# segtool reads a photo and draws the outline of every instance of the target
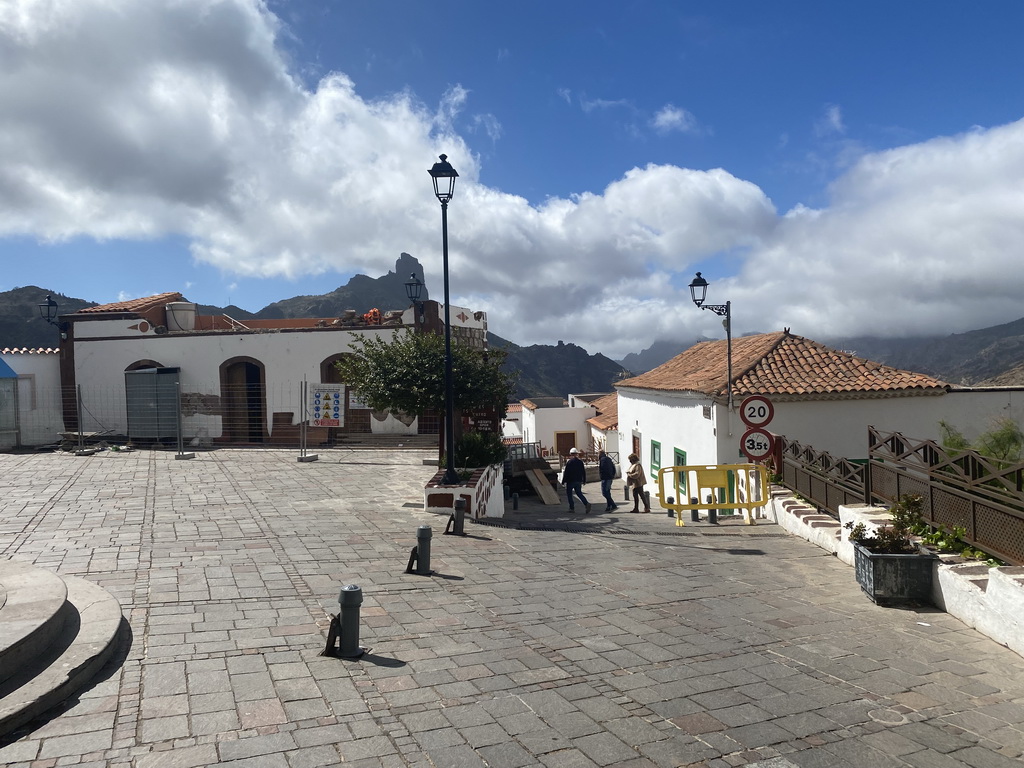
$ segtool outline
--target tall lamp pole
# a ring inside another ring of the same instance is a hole
[[[447,155],[443,154],[428,172],[433,180],[434,193],[441,204],[442,216],[445,348],[445,443],[446,469],[441,483],[447,485],[456,485],[459,481],[454,465],[454,408],[450,321],[447,206],[454,194],[455,182],[459,174],[447,160]]]
[[[724,325],[727,333],[727,400],[729,412],[733,411],[732,362],[731,339],[731,302],[727,301],[725,305],[712,305],[704,303],[706,297],[708,282],[701,276],[701,272],[697,272],[694,280],[690,283],[689,287],[694,304],[703,310],[709,310],[720,316],[725,317]]]

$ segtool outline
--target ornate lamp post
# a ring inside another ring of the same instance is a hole
[[[733,411],[732,364],[731,339],[731,301],[723,305],[710,305],[704,303],[706,296],[708,283],[698,271],[694,280],[690,283],[689,287],[694,304],[704,310],[709,310],[720,316],[725,317],[724,325],[727,333],[727,399],[729,411]]]
[[[453,381],[451,347],[448,254],[447,206],[453,195],[458,173],[447,160],[447,155],[441,154],[439,160],[428,172],[433,180],[434,193],[441,204],[442,216],[444,304],[445,352],[445,441],[446,469],[442,482],[446,485],[457,485],[459,479],[454,467],[454,446]]]
[[[424,322],[423,307],[420,301],[424,285],[414,273],[410,275],[410,280],[405,283],[405,289],[409,300],[413,303],[415,311],[420,323]]]
[[[68,327],[66,322],[57,320],[58,316],[58,304],[53,300],[51,295],[47,295],[45,302],[37,305],[41,319],[58,328],[62,340],[66,338]]]

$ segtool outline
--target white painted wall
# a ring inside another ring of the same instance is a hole
[[[61,413],[60,394],[59,353],[55,351],[33,351],[32,353],[20,352],[8,352],[0,354],[9,367],[18,374],[19,440],[21,445],[30,446],[51,444],[60,441],[60,434],[64,429]]]
[[[991,428],[997,419],[1007,417],[1024,424],[1024,389],[1002,388],[995,389],[955,391],[941,395],[850,400],[773,402],[775,415],[767,430],[836,456],[854,459],[867,457],[867,429],[869,425],[885,432],[899,431],[909,438],[940,440],[939,421],[943,420],[957,427],[970,440]],[[619,388],[619,438],[625,451],[629,452],[635,432],[642,436],[642,460],[649,469],[651,440],[661,442],[663,467],[670,464],[673,447],[686,450],[688,464],[738,463],[747,461],[739,449],[741,437],[747,429],[740,418],[738,401],[732,415],[724,405],[712,405],[712,420],[703,419],[703,406],[710,404],[709,398],[699,395],[642,391]]]
[[[524,408],[524,435],[526,428],[526,411],[532,414],[534,436],[530,441],[540,442],[542,448],[546,448],[553,453],[556,445],[556,432],[576,432],[576,446],[581,450],[586,450],[590,433],[590,426],[585,422],[596,415],[596,409],[590,405],[585,407],[541,408],[534,410]]]
[[[267,396],[267,431],[271,432],[273,412],[293,412],[293,423],[300,422],[299,397],[304,376],[310,384],[320,381],[320,363],[335,354],[349,352],[349,344],[359,336],[390,338],[395,329],[387,327],[355,330],[341,329],[305,329],[298,331],[190,333],[158,335],[127,330],[125,320],[76,322],[75,364],[76,380],[81,384],[84,405],[83,428],[87,431],[125,432],[127,428],[124,371],[139,360],[152,360],[164,367],[180,367],[182,393],[220,394],[220,366],[224,361],[238,357],[254,358],[264,365]],[[183,431],[186,436],[220,437],[222,430],[220,417],[200,414],[183,418]],[[372,431],[402,434],[416,434],[416,422],[406,425],[389,416],[386,420],[371,419]]]

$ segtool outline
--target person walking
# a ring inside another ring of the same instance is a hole
[[[583,462],[579,457],[578,449],[574,447],[569,450],[570,456],[563,470],[562,482],[566,489],[570,514],[574,512],[574,493],[583,504],[587,515],[591,510],[591,505],[582,491],[582,486],[586,479],[586,470]]]
[[[634,503],[634,508],[630,511],[633,513],[639,513],[639,505],[642,500],[645,513],[649,513],[650,509],[649,502],[645,493],[644,488],[647,482],[647,478],[638,456],[634,453],[627,458],[632,463],[627,472],[627,485],[631,487]]]
[[[611,492],[612,483],[617,474],[617,469],[614,461],[608,455],[603,449],[599,451],[599,475],[601,483],[601,491],[607,503],[605,511],[612,511],[618,508],[612,497]]]

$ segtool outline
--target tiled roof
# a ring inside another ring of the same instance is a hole
[[[602,430],[606,430],[616,428],[618,424],[618,393],[612,393],[601,397],[591,403],[598,411],[597,415],[587,420],[587,423],[591,424],[597,428]]]
[[[30,355],[35,354],[58,354],[60,350],[56,348],[0,348],[0,354],[26,354]]]
[[[894,368],[833,349],[817,342],[784,331],[733,339],[733,397],[759,394],[798,398],[830,399],[915,394],[943,394],[951,388],[947,383],[926,375]],[[618,383],[622,387],[693,392],[723,398],[727,393],[727,341],[700,342],[654,370]]]
[[[506,413],[520,413],[522,409],[522,403],[509,403],[506,407]]]
[[[182,294],[175,292],[168,292],[152,296],[84,308],[74,314],[125,312],[134,313],[143,312],[156,307],[161,307],[167,303],[184,301]]]
[[[568,406],[568,402],[561,397],[537,397],[526,399],[520,401],[523,407],[529,410],[536,410],[539,408],[559,408]]]

